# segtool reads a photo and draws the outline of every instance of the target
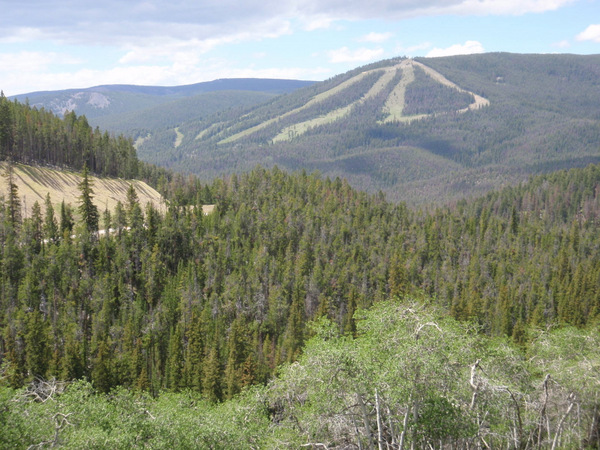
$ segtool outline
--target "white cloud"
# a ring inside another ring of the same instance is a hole
[[[556,10],[576,0],[465,0],[451,5],[438,7],[436,6],[432,8],[432,12],[437,11],[437,14],[443,13],[464,15],[468,14],[481,15],[522,15],[528,13],[538,13]]]
[[[351,50],[345,46],[339,49],[327,52],[331,63],[350,63],[365,62],[377,59],[382,57],[384,53],[384,50],[380,48],[375,49],[361,48],[355,50]]]
[[[569,41],[567,40],[563,40],[553,44],[553,46],[557,48],[564,49],[569,48],[571,45]]]
[[[440,48],[436,48],[432,49],[429,53],[427,53],[426,57],[437,57],[459,55],[482,53],[485,51],[481,43],[477,41],[468,41],[463,44],[456,44],[444,49]]]
[[[579,41],[589,41],[600,42],[600,24],[594,24],[589,26],[582,32],[577,35],[576,38]]]
[[[16,29],[11,33],[3,37],[0,37],[0,44],[10,44],[23,43],[43,39],[44,33],[40,29],[29,27],[21,27]]]
[[[400,55],[412,55],[418,52],[426,50],[432,47],[432,44],[429,42],[425,42],[411,46],[406,47],[399,45],[395,48],[394,53]]]
[[[303,29],[307,31],[313,31],[321,29],[329,29],[334,21],[333,17],[317,15],[319,16],[309,18],[304,20]]]
[[[116,0],[103,0],[101,7],[96,0],[56,0],[52,2],[45,0],[20,0],[3,9],[0,19],[0,40],[13,39],[33,39],[23,29],[36,29],[36,37],[73,44],[90,44],[109,43],[113,45],[133,44],[140,45],[155,36],[185,40],[193,38],[200,40],[238,34],[242,31],[255,33],[261,31],[269,34],[267,28],[296,19],[304,30],[330,28],[332,23],[339,20],[382,19],[396,20],[411,17],[451,14],[504,15],[514,15],[555,10],[576,0],[375,0],[368,2],[361,0],[295,0],[291,1],[271,0],[179,0],[175,4],[170,0],[158,0],[135,2]]]
[[[68,54],[53,52],[23,51],[16,53],[0,53],[0,66],[5,74],[39,70],[44,70],[52,65],[69,65],[82,63],[80,60]]]
[[[359,38],[359,42],[382,43],[390,39],[394,36],[394,33],[389,32],[383,33],[372,32],[368,34]]]

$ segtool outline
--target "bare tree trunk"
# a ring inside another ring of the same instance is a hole
[[[478,359],[471,367],[470,385],[473,390],[472,401],[471,399],[470,409],[474,408],[479,391],[479,384],[475,381],[477,367],[478,368],[479,368],[480,360]]]
[[[403,429],[400,436],[399,450],[403,450],[403,447],[406,434],[406,431],[408,423],[408,419],[410,412],[410,407],[407,407],[407,408],[403,421]],[[412,400],[411,398],[411,402],[412,404]]]
[[[357,438],[357,441],[359,450],[362,450],[362,445],[360,437],[360,435],[354,414],[352,414],[352,419],[354,426]]]
[[[388,418],[390,434],[391,438],[391,446],[393,449],[396,443],[396,435],[394,429],[394,423],[392,417],[393,417],[388,405],[387,410]]]
[[[357,392],[357,398],[363,419],[365,430],[368,440],[368,449],[372,450],[373,444],[371,432],[370,425],[367,412],[366,407],[361,396]]]
[[[546,412],[547,404],[549,396],[548,389],[548,385],[551,375],[547,374],[544,380],[543,386],[544,390],[544,400],[540,414],[538,429],[538,434],[537,438],[538,442],[537,449],[541,449],[543,437],[544,421],[546,416]]]
[[[505,389],[509,394],[514,403],[517,415],[518,427],[515,431],[516,448],[523,448],[524,444],[523,439],[523,427],[520,409],[519,405],[516,398],[510,389],[506,388]]]
[[[379,450],[383,450],[382,442],[383,444],[382,424],[380,410],[379,398],[377,389],[375,389],[375,393],[376,411],[377,418],[378,440],[378,448]]]
[[[572,392],[567,399],[571,402],[570,403],[565,414],[564,415],[561,419],[557,427],[557,429],[553,442],[551,449],[551,450],[555,450],[561,433],[562,427],[566,419],[573,407],[575,403],[575,396]]]

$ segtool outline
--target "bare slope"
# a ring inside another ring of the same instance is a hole
[[[47,194],[49,194],[56,210],[60,207],[61,202],[77,207],[80,193],[78,185],[81,181],[81,177],[78,173],[69,171],[37,166],[15,165],[14,169],[15,179],[22,204],[23,215],[27,217],[31,214],[31,209],[36,201],[43,206]],[[145,205],[149,202],[156,208],[160,210],[164,209],[164,200],[158,192],[142,181],[111,178],[100,178],[92,177],[94,196],[94,202],[100,211],[107,209],[112,211],[119,202],[126,203],[126,194],[130,184],[134,186],[141,205]],[[5,178],[0,178],[0,195],[6,197],[7,185]],[[6,169],[6,163],[0,163],[0,173],[4,174]]]

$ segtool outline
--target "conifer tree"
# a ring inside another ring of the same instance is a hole
[[[0,157],[5,157],[10,154],[11,150],[12,132],[12,122],[10,103],[6,98],[3,91],[0,91]]]
[[[61,214],[60,228],[60,232],[63,237],[66,232],[69,236],[72,233],[74,224],[73,216],[72,211],[70,205],[65,204],[64,199],[61,204],[61,209],[60,216]]]
[[[202,386],[202,391],[206,398],[213,402],[217,402],[222,399],[221,386],[222,371],[220,365],[220,361],[218,349],[214,346],[212,346],[209,351],[204,366],[204,374]]]
[[[99,215],[97,207],[93,202],[93,192],[92,188],[93,184],[89,176],[89,170],[86,164],[83,166],[82,179],[78,186],[81,193],[79,197],[79,212],[81,216],[81,219],[90,233],[98,232]]]
[[[113,386],[112,361],[110,345],[103,339],[99,344],[95,358],[93,359],[92,378],[94,385],[100,392],[107,393]]]
[[[21,204],[18,192],[18,187],[16,183],[13,164],[8,162],[5,170],[4,177],[6,178],[7,186],[7,205],[9,220],[14,229],[16,229],[20,226],[22,217],[21,212]]]
[[[66,332],[64,350],[64,357],[62,358],[61,377],[62,379],[69,380],[81,379],[84,375],[85,371],[85,366],[81,356],[81,345],[73,330],[67,330]]]
[[[47,193],[45,200],[45,216],[43,228],[43,233],[45,238],[49,243],[53,243],[57,242],[59,236],[58,235],[59,230],[50,196],[50,193]]]
[[[167,387],[172,390],[177,391],[182,387],[183,379],[183,355],[182,336],[180,327],[178,324],[172,334],[169,343],[169,355],[166,369],[167,371]]]
[[[245,360],[246,345],[244,337],[247,332],[244,328],[242,319],[237,317],[232,324],[228,344],[228,354],[227,365],[225,371],[225,378],[226,394],[227,398],[231,398],[240,391],[243,365]]]
[[[202,386],[203,350],[203,341],[202,336],[201,323],[196,312],[193,312],[187,334],[187,344],[184,369],[184,375],[186,386],[200,392]]]
[[[28,313],[27,320],[27,331],[25,337],[25,347],[27,368],[30,376],[41,378],[45,378],[49,363],[49,354],[48,335],[47,328],[42,315],[38,309]]]

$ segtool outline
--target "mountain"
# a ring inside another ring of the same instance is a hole
[[[492,189],[524,181],[531,175],[564,168],[581,167],[600,160],[600,55],[529,55],[492,53],[439,58],[393,59],[369,65],[275,98],[268,102],[242,111],[227,110],[202,120],[190,120],[167,129],[151,132],[137,147],[140,157],[153,163],[192,173],[207,181],[223,173],[244,172],[259,164],[269,167],[275,165],[290,170],[318,170],[327,176],[347,178],[354,187],[372,192],[384,191],[390,199],[422,204],[432,200],[441,202],[484,193]]]
[[[184,118],[195,120],[207,115],[236,106],[245,106],[254,105],[266,101],[274,96],[290,92],[296,89],[310,85],[312,81],[246,78],[248,79],[222,79],[188,85],[165,87],[159,86],[105,85],[82,89],[72,89],[56,91],[33,92],[10,97],[23,102],[27,101],[33,106],[49,110],[60,116],[72,110],[79,115],[85,115],[91,124],[111,131],[120,132],[143,128],[160,128],[166,125],[171,126]],[[173,111],[179,111],[180,118],[173,119]],[[152,118],[148,124],[148,118]]]

